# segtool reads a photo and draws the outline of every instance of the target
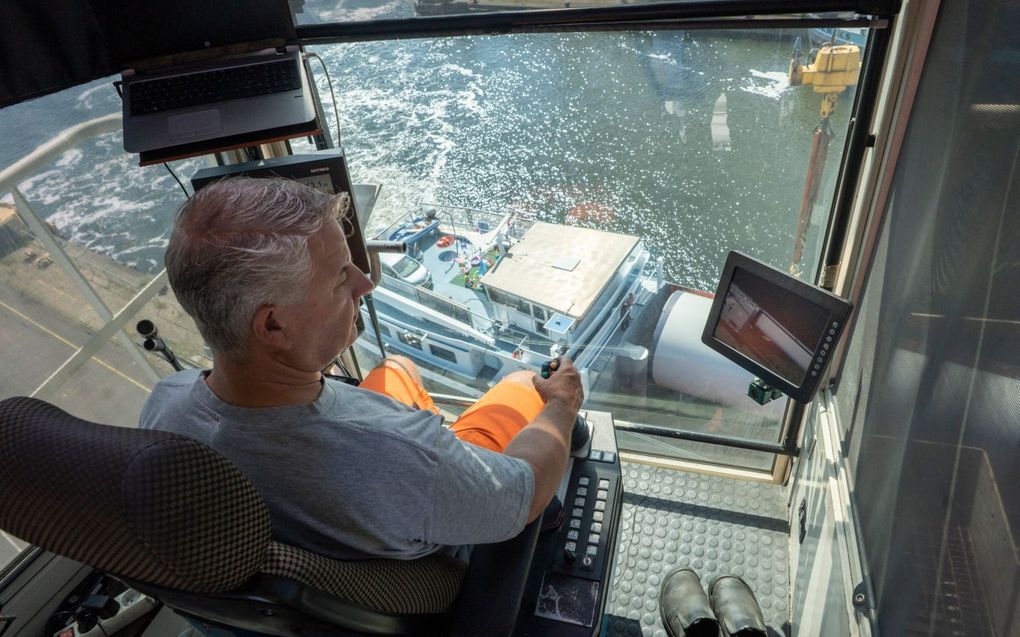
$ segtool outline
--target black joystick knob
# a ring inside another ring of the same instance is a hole
[[[590,431],[585,419],[578,413],[571,434],[571,452],[575,452],[583,449],[588,442],[590,437]],[[544,379],[548,379],[560,366],[560,362],[559,357],[542,363],[540,375]]]
[[[573,565],[576,561],[577,557],[575,552],[569,549],[565,549],[563,554],[564,560],[567,565]]]
[[[571,434],[571,453],[581,449],[587,444],[590,437],[590,431],[585,419],[580,414],[576,418]]]
[[[541,372],[540,374],[543,379],[548,379],[552,373],[559,369],[560,363],[559,358],[544,362],[541,367]]]

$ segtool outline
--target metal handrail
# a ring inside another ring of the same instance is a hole
[[[531,219],[519,211],[512,211],[505,213],[501,213],[465,206],[455,206],[443,204],[427,203],[418,203],[417,209],[423,212],[428,208],[434,208],[439,212],[446,213],[449,218],[451,227],[455,229],[459,226],[470,228],[474,227],[471,215],[488,217],[497,224],[505,218],[510,215],[530,221]],[[395,220],[378,232],[376,236],[387,237],[401,225],[407,222],[407,216]],[[454,213],[468,214],[466,223],[461,219],[454,218]],[[438,215],[436,220],[440,221]]]
[[[19,183],[35,175],[38,170],[56,156],[94,137],[122,129],[122,119],[120,114],[114,113],[87,121],[70,127],[60,132],[56,136],[40,145],[21,159],[0,171],[0,194],[14,190]]]
[[[121,114],[108,114],[67,128],[0,172],[0,194],[12,193],[18,212],[39,241],[75,285],[85,300],[105,323],[95,334],[32,392],[32,396],[44,396],[56,390],[113,338],[117,338],[153,382],[160,377],[149,361],[137,348],[131,347],[130,339],[119,329],[163,288],[166,277],[165,270],[156,275],[118,313],[111,310],[52,236],[50,231],[32,210],[17,185],[34,176],[39,170],[69,149],[77,147],[89,139],[120,130],[122,126]]]

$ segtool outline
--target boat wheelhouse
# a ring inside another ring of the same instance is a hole
[[[538,221],[516,213],[498,214],[467,208],[427,205],[376,233],[377,240],[403,242],[408,256],[426,268],[430,286],[416,285],[406,278],[384,272],[372,297],[384,346],[447,370],[456,382],[489,383],[516,369],[534,369],[552,356],[563,353],[574,359],[583,375],[600,350],[622,341],[634,300],[656,294],[659,286],[647,270],[649,255],[639,237],[609,231]],[[361,342],[371,344],[374,334],[368,329]],[[370,323],[373,319],[367,307],[363,314]]]

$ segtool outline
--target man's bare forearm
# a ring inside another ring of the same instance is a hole
[[[578,413],[562,400],[551,400],[534,420],[518,433],[504,450],[504,454],[524,460],[532,466],[535,476],[535,486],[534,495],[528,518],[529,523],[539,517],[548,505],[560,484],[566,465],[570,444],[571,431]]]

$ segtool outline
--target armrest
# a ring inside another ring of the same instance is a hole
[[[518,536],[501,543],[475,546],[457,599],[452,610],[450,637],[467,637],[471,636],[504,637],[512,633],[528,579],[528,575],[542,522],[542,516],[524,528]]]

